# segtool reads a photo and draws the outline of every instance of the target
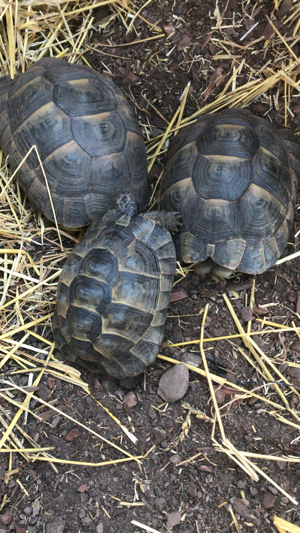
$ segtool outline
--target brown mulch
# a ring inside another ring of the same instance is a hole
[[[123,401],[126,391],[110,379],[95,379],[80,368],[82,380],[88,384],[94,399],[84,388],[45,373],[29,407],[42,421],[30,414],[19,419],[19,425],[32,439],[32,446],[51,447],[48,458],[39,454],[34,463],[20,453],[0,453],[0,532],[45,533],[135,533],[146,530],[132,520],[159,532],[254,532],[275,533],[274,514],[300,527],[300,509],[288,496],[298,500],[300,464],[281,461],[282,456],[300,457],[299,425],[300,361],[300,339],[294,330],[279,334],[270,328],[268,334],[254,336],[257,344],[295,388],[279,385],[294,413],[283,411],[284,422],[278,418],[278,411],[263,399],[283,405],[278,395],[256,367],[250,365],[240,350],[245,350],[241,337],[203,343],[210,371],[231,383],[249,391],[257,387],[262,400],[250,397],[241,401],[228,385],[216,391],[226,435],[236,449],[262,455],[278,456],[279,460],[251,458],[278,487],[260,476],[256,482],[227,455],[217,449],[212,440],[212,423],[198,416],[200,411],[213,419],[214,411],[206,379],[191,371],[188,391],[184,400],[165,405],[157,393],[160,376],[171,364],[160,358],[148,370],[143,381],[134,391],[135,396]],[[286,47],[287,43],[296,57],[300,56],[299,27],[300,3],[289,0],[266,2],[226,0],[204,2],[200,0],[154,2],[136,1],[135,11],[141,8],[141,16],[134,19],[134,33],[127,33],[122,19],[113,6],[105,5],[93,11],[93,28],[83,46],[83,57],[93,67],[107,74],[122,88],[138,114],[148,145],[165,130],[177,109],[186,86],[191,82],[183,117],[187,117],[218,98],[235,71],[237,76],[230,83],[231,89],[268,74],[295,59]],[[254,310],[248,313],[253,280],[249,275],[239,275],[225,282],[209,277],[202,279],[192,273],[178,277],[169,312],[162,355],[182,361],[200,356],[198,339],[205,305],[209,304],[204,339],[232,335],[237,331],[223,295],[227,294],[244,329],[250,317],[252,331],[261,331],[263,318],[278,324],[300,327],[300,262],[298,258],[274,267],[256,278]],[[282,81],[247,106],[254,113],[300,133],[300,106],[298,92]],[[46,232],[42,242],[26,241],[25,246],[37,263],[52,250],[56,235],[52,230]],[[75,422],[80,422],[130,455],[141,457],[140,463],[134,461],[97,466],[87,464],[116,460],[126,456]],[[297,232],[300,228],[299,197],[293,232],[284,256],[299,250]],[[153,188],[163,168],[165,145],[150,171],[150,184]],[[18,408],[0,395],[1,416],[8,412],[11,420]],[[54,300],[43,300],[34,318],[53,311]],[[10,375],[18,387],[28,386],[28,373]],[[135,445],[109,414],[116,417],[138,440]],[[36,325],[36,333],[52,341],[49,321],[47,330]],[[46,347],[40,339],[28,340],[37,353]],[[63,246],[70,251],[75,244],[66,234]],[[74,31],[80,28],[80,19],[68,19]],[[6,380],[14,369],[14,361],[4,368]],[[25,398],[17,391],[11,391],[13,399],[20,402]],[[70,464],[51,463],[49,456],[65,460]],[[28,449],[29,443],[18,430],[21,445]],[[269,19],[285,39],[285,44],[275,32]],[[221,444],[220,431],[216,428],[215,439]],[[56,256],[58,269],[65,260]],[[7,447],[13,449],[13,439],[7,441]]]

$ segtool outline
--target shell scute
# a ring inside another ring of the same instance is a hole
[[[0,145],[6,155],[10,155],[11,168],[15,169],[28,153],[27,165],[35,174],[34,182],[29,184],[28,175],[21,167],[17,176],[19,183],[34,207],[51,220],[55,218],[48,193],[44,189],[45,182],[36,151],[30,149],[35,145],[46,173],[57,222],[67,227],[81,227],[100,217],[115,205],[117,194],[129,190],[136,197],[139,212],[146,207],[149,197],[146,151],[142,131],[135,114],[120,91],[109,78],[86,66],[76,65],[54,58],[46,58],[37,62],[25,72],[14,79],[1,80],[0,95]],[[74,209],[70,208],[69,199],[74,201]]]
[[[181,212],[183,223],[175,238],[178,259],[187,262],[202,262],[209,258],[215,263],[231,270],[235,269],[249,273],[260,273],[274,264],[284,250],[292,224],[293,214],[296,198],[297,182],[300,178],[300,149],[290,131],[285,128],[280,128],[242,109],[228,109],[215,114],[203,116],[194,124],[181,130],[171,143],[159,195],[159,207],[168,211]],[[189,157],[191,137],[197,150]],[[176,166],[177,161],[182,163],[179,171]],[[190,163],[194,166],[190,175]]]
[[[80,243],[70,255],[63,269],[58,287],[56,314],[54,332],[54,339],[57,346],[67,358],[70,350],[77,361],[94,372],[107,373],[118,378],[138,375],[156,358],[164,333],[164,327],[176,265],[176,254],[170,233],[162,224],[159,219],[149,218],[145,215],[131,215],[118,209],[114,209],[107,213],[101,221],[94,222]]]

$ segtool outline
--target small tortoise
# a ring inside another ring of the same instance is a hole
[[[174,245],[168,228],[172,231],[177,229],[178,216],[172,213],[154,212],[137,215],[136,203],[132,195],[127,193],[118,197],[117,208],[108,212],[101,221],[95,220],[85,235],[66,261],[58,285],[56,310],[53,321],[54,342],[63,355],[70,361],[76,361],[92,372],[110,375],[118,379],[140,375],[155,359],[164,335],[164,327],[176,265],[176,254]]]
[[[246,110],[224,110],[218,113],[203,116],[194,124],[183,129],[172,141],[167,157],[167,162],[161,183],[159,209],[181,212],[183,223],[176,238],[176,246],[179,260],[189,263],[201,262],[195,270],[201,274],[213,272],[222,277],[228,276],[235,270],[252,274],[261,273],[273,265],[284,251],[292,225],[297,191],[297,180],[300,176],[300,151],[294,136],[288,129],[278,127],[261,118],[256,117]]]
[[[96,216],[105,214],[107,210],[115,206],[117,195],[127,188],[135,195],[140,212],[146,207],[149,194],[148,189],[146,152],[141,130],[135,115],[122,93],[109,78],[86,66],[76,65],[54,58],[46,58],[37,62],[24,73],[12,80],[6,77],[0,79],[0,145],[9,159],[12,170],[16,169],[33,145],[36,145],[48,182],[58,223],[67,227],[79,227],[90,223]],[[49,219],[54,220],[53,213],[43,173],[34,149],[24,162],[17,174],[17,179],[32,204]]]

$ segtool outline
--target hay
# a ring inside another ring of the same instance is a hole
[[[127,457],[96,463],[84,463],[77,461],[69,461],[51,456],[52,446],[39,447],[20,422],[25,421],[29,412],[35,416],[29,402],[36,397],[34,393],[45,375],[60,379],[89,393],[87,386],[76,369],[55,359],[54,344],[49,340],[58,279],[63,265],[74,244],[80,239],[81,233],[62,229],[39,216],[24,200],[19,187],[0,153],[1,210],[0,215],[0,270],[3,280],[0,303],[1,319],[0,348],[1,394],[11,406],[13,416],[1,409],[0,422],[3,430],[0,445],[0,452],[7,457],[7,480],[15,472],[12,468],[12,453],[18,453],[26,462],[45,461],[57,472],[55,464],[72,464],[100,466],[125,461],[140,461],[141,455],[132,455],[84,425],[83,429]],[[149,0],[138,10],[127,0],[85,1],[84,5],[72,0],[48,1],[42,4],[37,0],[14,2],[2,2],[0,6],[0,66],[2,75],[9,75],[13,78],[43,57],[52,56],[63,58],[72,63],[83,63],[89,65],[88,54],[93,50],[104,56],[113,48],[131,47],[154,40],[160,42],[165,36],[160,27],[144,18],[142,13]],[[223,25],[222,16],[216,3],[216,23],[213,41],[220,49],[212,58],[212,70],[217,61],[231,58],[232,66],[223,89],[213,100],[188,117],[184,116],[186,105],[193,97],[189,83],[178,101],[178,107],[169,123],[163,116],[156,105],[142,94],[146,102],[166,124],[165,132],[154,138],[148,135],[147,149],[150,170],[157,159],[161,160],[170,137],[205,113],[214,113],[226,107],[243,107],[262,98],[278,111],[283,96],[285,123],[292,114],[290,107],[292,93],[299,94],[300,84],[296,79],[300,72],[300,62],[284,35],[270,22],[275,32],[266,45],[276,47],[277,55],[273,63],[267,62],[256,73],[248,69],[244,55],[246,51],[255,51],[255,45],[260,39],[244,45],[244,40],[256,29],[254,24],[238,43],[232,42],[222,31]],[[221,435],[222,445],[213,438],[217,450],[228,455],[254,479],[265,474],[247,458],[255,455],[235,449],[227,438],[212,382],[234,389],[240,399],[252,397],[259,399],[272,407],[271,415],[284,424],[299,428],[297,422],[292,422],[282,414],[296,416],[290,410],[286,396],[276,382],[275,375],[292,390],[292,386],[282,375],[274,363],[262,353],[252,339],[270,330],[251,332],[249,324],[245,333],[227,301],[227,306],[240,332],[226,337],[203,338],[203,327],[200,340],[176,344],[172,346],[182,346],[198,342],[206,371],[187,365],[190,369],[207,379],[215,411],[215,420],[199,412],[189,412],[215,425],[217,419]],[[251,364],[257,364],[261,373],[278,395],[278,402],[237,386],[209,372],[203,347],[204,343],[225,339],[229,340],[240,337],[251,355],[242,352]],[[132,42],[91,45],[89,37],[98,30],[95,23],[95,9],[106,5],[111,7],[110,14],[101,24],[101,31],[108,32],[117,20],[124,28],[125,33],[135,32],[134,23],[138,16],[147,26],[149,34],[144,40],[134,35]],[[119,430],[136,444],[136,438],[103,404],[97,402],[99,408],[104,409]],[[284,21],[284,27],[295,22],[294,35],[298,32],[300,7],[296,4]],[[263,325],[271,328],[279,335],[281,331],[293,331],[299,335],[299,328],[286,326],[263,320]],[[14,381],[20,374],[34,377],[33,386],[18,387]],[[67,420],[78,421],[51,405],[44,402]],[[150,209],[155,205],[158,180],[152,191]],[[177,273],[182,279],[191,269],[178,266]],[[25,398],[22,403],[13,398],[14,391],[21,391]],[[298,251],[289,257],[279,260],[277,264],[300,257]],[[242,72],[247,72],[248,80],[240,85],[239,78]],[[134,520],[134,525],[148,531],[156,531]],[[178,364],[176,360],[160,355],[160,360]],[[231,508],[232,519],[238,532],[238,524]],[[5,494],[0,507],[4,508],[7,498]],[[166,54],[165,61],[172,53],[172,47]],[[180,464],[196,460],[194,456]],[[295,462],[296,458],[279,459]],[[18,479],[22,492],[27,492]],[[159,55],[155,53],[156,61],[161,62]],[[260,459],[273,460],[269,455]],[[284,493],[296,505],[295,499]],[[206,88],[203,98],[210,94]],[[39,340],[39,348],[33,344]],[[133,97],[133,104],[139,109]],[[279,3],[275,0],[275,10]]]

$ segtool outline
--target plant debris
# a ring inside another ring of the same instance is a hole
[[[69,253],[82,236],[82,230],[67,230],[49,222],[32,209],[0,152],[1,209],[0,214],[0,342],[0,516],[2,529],[25,533],[76,531],[84,529],[98,533],[144,531],[156,533],[172,527],[186,533],[197,531],[259,531],[300,532],[300,512],[298,506],[299,465],[300,325],[299,197],[296,210],[294,230],[284,255],[272,269],[255,278],[240,274],[221,282],[216,277],[198,278],[191,269],[178,264],[164,340],[158,360],[148,369],[140,385],[128,395],[109,378],[95,379],[83,370],[66,364],[53,346],[51,324],[59,275]],[[4,2],[0,5],[0,74],[13,77],[47,55],[94,67],[113,79],[121,87],[140,120],[146,141],[151,194],[149,209],[156,208],[158,186],[171,136],[201,115],[228,107],[244,107],[274,123],[300,133],[300,71],[300,1],[280,0],[269,2],[222,0],[175,2],[112,0],[100,2],[67,0]],[[157,395],[159,381],[164,372],[180,363],[189,368],[189,385],[184,399],[168,405]]]

